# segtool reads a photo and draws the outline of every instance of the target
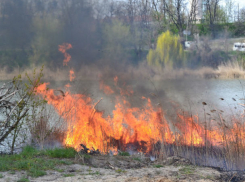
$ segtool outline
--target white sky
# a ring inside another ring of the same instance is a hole
[[[234,4],[234,6],[238,8],[238,3],[239,5],[240,10],[241,8],[245,7],[245,0],[233,0]],[[226,3],[225,2],[225,0],[221,0],[223,1],[222,4]]]
[[[233,0],[234,4],[235,7],[238,8],[238,3],[239,5],[239,7],[240,9],[244,7],[245,9],[245,0]],[[221,4],[225,5],[225,0],[221,0]],[[127,1],[125,0],[113,0],[116,1]]]

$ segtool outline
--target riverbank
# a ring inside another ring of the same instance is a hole
[[[224,64],[219,66],[215,69],[210,67],[204,67],[196,69],[182,68],[177,69],[163,68],[161,69],[148,66],[146,62],[144,62],[137,66],[127,66],[129,65],[122,66],[120,70],[111,69],[110,67],[106,66],[102,68],[97,66],[84,66],[78,70],[74,70],[73,80],[77,81],[82,80],[87,80],[112,79],[116,76],[122,80],[143,80],[148,79],[155,80],[188,79],[192,78],[201,79],[245,79],[245,71],[240,63],[235,61]],[[61,69],[57,69],[53,70],[47,67],[44,67],[42,80],[49,81],[70,81],[70,72],[69,68],[65,67]],[[37,68],[16,69],[10,72],[5,68],[0,69],[0,80],[3,81],[8,80],[12,80],[16,76],[20,74],[23,75],[27,74],[32,75],[34,69],[37,71],[41,70],[41,67],[35,67]]]
[[[154,182],[174,182],[178,181],[185,182],[194,182],[229,181],[241,181],[245,180],[245,175],[243,172],[231,171],[229,172],[223,171],[218,168],[195,166],[189,160],[179,157],[169,157],[162,160],[151,160],[141,154],[137,154],[129,156],[122,156],[118,155],[114,156],[108,155],[79,155],[71,149],[58,149],[43,151],[38,151],[30,147],[25,149],[22,153],[18,155],[0,157],[0,181],[9,182],[15,181],[22,182],[41,182],[45,181],[60,182],[78,182],[76,181],[91,182],[95,181],[98,182]],[[2,162],[4,157],[13,159],[3,164]]]

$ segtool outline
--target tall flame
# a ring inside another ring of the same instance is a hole
[[[72,45],[68,43],[64,43],[61,45],[59,45],[59,51],[63,53],[65,58],[64,57],[63,63],[64,67],[66,65],[67,67],[67,63],[71,60],[71,55],[66,52],[68,50],[72,48]]]
[[[73,69],[71,69],[70,72],[70,82],[72,82],[75,78],[75,73]]]
[[[79,94],[71,94],[68,89],[65,94],[56,95],[53,89],[46,89],[48,84],[46,83],[39,86],[37,92],[47,99],[48,103],[53,105],[58,113],[67,121],[67,131],[63,143],[65,145],[74,147],[78,150],[81,143],[90,148],[98,149],[102,152],[108,152],[109,149],[116,148],[126,148],[128,144],[136,144],[139,150],[150,151],[153,144],[159,141],[171,144],[178,142],[184,145],[200,146],[204,146],[206,142],[210,143],[212,145],[219,145],[219,143],[223,141],[223,136],[216,130],[213,131],[205,129],[202,125],[198,124],[198,116],[187,117],[182,114],[178,114],[179,121],[177,123],[172,121],[167,121],[162,109],[157,106],[155,108],[149,98],[142,97],[142,101],[146,104],[141,108],[131,107],[131,105],[124,95],[116,96],[115,108],[112,112],[112,116],[103,116],[103,113],[96,110],[96,106],[101,100],[94,102],[90,96]],[[173,123],[175,128],[175,132],[172,132],[169,126],[169,122]],[[113,90],[108,85],[108,89]]]
[[[234,122],[230,130],[226,130],[226,126],[223,121],[221,127],[212,126],[207,129],[207,123],[201,124],[198,115],[190,116],[183,113],[177,112],[177,120],[166,119],[165,114],[160,105],[154,106],[149,98],[142,97],[143,106],[140,108],[136,107],[132,107],[127,98],[134,94],[133,90],[128,86],[124,84],[122,89],[119,85],[117,76],[114,79],[114,89],[100,81],[100,88],[104,93],[115,96],[115,108],[112,112],[112,115],[104,116],[104,113],[97,110],[96,107],[102,100],[102,99],[96,101],[87,95],[79,94],[72,94],[68,89],[72,86],[68,83],[64,92],[62,91],[57,95],[53,89],[47,89],[48,83],[44,83],[37,88],[37,93],[41,94],[48,102],[49,104],[53,105],[59,115],[63,117],[67,122],[67,128],[66,135],[63,141],[63,145],[71,146],[79,150],[81,142],[89,148],[99,149],[102,152],[107,152],[110,150],[123,149],[132,144],[136,145],[138,150],[145,151],[150,151],[154,143],[161,142],[171,144],[179,144],[191,146],[219,146],[226,141],[235,141],[236,132],[244,138],[245,136],[245,130],[237,124],[239,122]],[[64,53],[65,57],[64,64],[67,64],[71,58],[65,51],[73,46],[69,44],[64,44],[59,46],[59,50]],[[73,81],[75,77],[73,69],[70,72],[70,81]],[[119,91],[120,96],[116,95]],[[220,118],[221,122],[224,119]]]

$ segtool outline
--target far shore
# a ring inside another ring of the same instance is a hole
[[[95,66],[93,67],[86,66],[81,68],[79,71],[75,71],[75,81],[84,80],[92,81],[97,80],[113,80],[114,77],[117,76],[122,80],[157,80],[155,81],[163,80],[186,79],[230,79],[245,79],[245,70],[237,63],[230,63],[221,65],[216,69],[208,67],[204,67],[197,69],[181,68],[177,69],[173,69],[165,68],[161,69],[150,67],[145,64],[140,65],[136,67],[129,66],[119,70],[110,69],[110,67],[106,67],[101,69]],[[44,66],[42,81],[69,81],[69,69],[67,68],[52,70]],[[16,76],[21,74],[23,79],[25,79],[25,74],[32,75],[34,69],[39,72],[41,68],[40,66],[36,68],[17,69],[12,70],[11,72],[4,68],[0,70],[0,80],[5,81],[12,80]]]

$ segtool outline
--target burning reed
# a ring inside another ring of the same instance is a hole
[[[245,145],[244,139],[245,137],[245,129],[243,119],[243,115],[235,115],[225,118],[222,110],[209,108],[209,104],[205,102],[202,103],[204,111],[204,118],[199,115],[195,115],[190,112],[185,112],[177,108],[176,109],[175,117],[169,118],[160,105],[155,106],[152,102],[150,98],[142,97],[142,107],[133,107],[128,99],[134,94],[133,90],[127,86],[121,88],[117,77],[115,77],[113,86],[106,85],[100,81],[100,88],[105,93],[115,98],[115,108],[112,112],[112,115],[105,116],[103,112],[97,110],[97,105],[104,100],[102,99],[95,101],[88,95],[80,94],[73,94],[68,90],[62,94],[57,93],[52,89],[47,89],[48,84],[46,83],[40,86],[37,91],[40,94],[55,108],[57,112],[67,123],[67,130],[63,141],[63,145],[74,147],[76,150],[80,150],[80,144],[84,144],[87,147],[97,149],[102,153],[106,153],[119,150],[123,151],[130,150],[140,151],[148,155],[152,155],[160,159],[169,156],[176,155],[188,158],[195,164],[207,166],[213,166],[220,167],[224,169],[244,169]],[[119,92],[120,95],[114,94]]]
[[[243,169],[245,166],[243,160],[245,156],[245,144],[244,140],[245,134],[245,130],[243,120],[243,115],[231,116],[229,122],[224,119],[223,111],[211,108],[210,110],[208,103],[202,102],[204,114],[204,118],[193,114],[191,112],[183,111],[176,107],[175,117],[169,117],[163,109],[161,104],[153,105],[151,98],[141,97],[142,107],[132,106],[129,99],[134,93],[133,89],[125,84],[121,86],[117,77],[115,77],[113,86],[106,85],[102,79],[100,82],[100,90],[114,98],[115,104],[111,115],[105,115],[104,112],[98,111],[97,106],[104,98],[94,101],[89,95],[83,94],[74,94],[70,91],[71,85],[67,83],[65,93],[61,90],[47,89],[49,83],[45,83],[39,86],[36,91],[46,99],[50,105],[52,105],[63,120],[66,121],[67,129],[63,141],[63,145],[73,147],[77,150],[81,150],[81,144],[89,149],[98,150],[102,153],[108,153],[112,151],[124,151],[129,150],[142,152],[148,155],[152,155],[160,159],[168,156],[175,155],[183,156],[189,159],[195,164],[217,166],[226,169]],[[69,44],[64,44],[60,46],[60,50],[64,55],[64,64],[66,67],[71,58],[65,51],[73,47]],[[75,73],[71,68],[70,73],[70,83],[75,79]]]

